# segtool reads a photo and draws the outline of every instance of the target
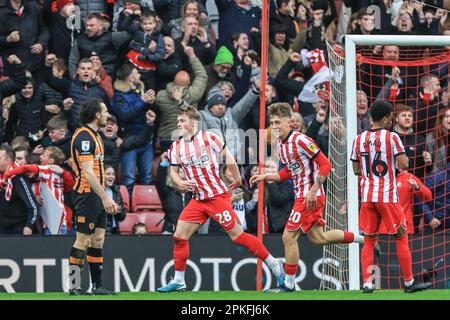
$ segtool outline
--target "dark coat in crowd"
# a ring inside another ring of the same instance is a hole
[[[35,134],[36,133],[44,128],[43,122],[44,108],[44,104],[35,93],[30,100],[20,94],[16,94],[16,102],[11,107],[8,121],[6,125],[7,135],[7,140],[10,141],[16,136],[23,136],[27,138],[29,133]]]
[[[113,200],[120,208],[116,215],[107,214],[106,225],[106,233],[107,235],[114,234],[120,234],[119,222],[125,220],[126,216],[126,212],[125,208],[123,204],[123,200],[120,191],[120,186],[116,184],[115,184],[111,187],[113,198]],[[115,225],[114,227],[112,226]]]
[[[63,138],[55,142],[52,142],[48,136],[44,137],[41,143],[41,144],[44,148],[48,147],[53,146],[60,148],[64,153],[67,159],[71,157],[71,150],[70,148],[72,135],[68,134]]]
[[[33,228],[37,220],[40,206],[33,193],[30,183],[27,178],[21,175],[16,175],[11,180],[13,186],[10,200],[8,202],[5,197],[6,192],[6,188],[4,187],[0,189],[0,228],[5,229],[9,232],[17,234],[22,234],[24,226],[25,227]]]
[[[45,47],[47,47],[49,39],[49,31],[43,19],[42,12],[37,2],[29,1],[22,2],[23,7],[23,11],[21,15],[16,14],[9,1],[5,1],[4,7],[0,8],[0,48],[4,61],[11,54],[16,54],[23,62],[26,69],[32,72],[44,66]],[[6,37],[14,31],[19,31],[20,37],[20,41],[16,42],[8,43]],[[30,47],[40,42],[44,50],[39,54],[31,54]]]
[[[183,70],[183,62],[179,54],[175,51],[171,56],[167,57],[167,59],[162,60],[157,63],[156,71],[157,81],[157,91],[166,89],[167,84],[173,81],[177,72]]]

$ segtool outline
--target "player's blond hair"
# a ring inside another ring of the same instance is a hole
[[[268,115],[269,119],[274,116],[277,116],[281,118],[291,118],[292,114],[292,109],[289,103],[275,103],[271,105],[270,104],[268,111]]]
[[[197,109],[189,105],[184,105],[178,109],[178,116],[183,115],[189,116],[188,117],[189,119],[198,121],[200,118],[199,111],[198,113]]]
[[[56,165],[60,165],[64,163],[66,157],[65,156],[64,152],[59,148],[54,146],[49,146],[44,150],[49,152],[49,157],[53,159],[54,160]]]

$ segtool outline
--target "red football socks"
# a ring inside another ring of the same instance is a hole
[[[361,253],[361,264],[362,268],[363,280],[365,282],[371,282],[372,267],[373,263],[374,255],[374,249],[375,245],[378,240],[379,239],[375,239],[366,237],[364,239],[364,244]]]
[[[269,256],[269,252],[268,251],[261,241],[256,237],[250,234],[243,232],[237,238],[233,240],[234,243],[240,245],[244,247],[252,253],[253,255],[262,260],[264,260]]]
[[[401,237],[396,239],[397,249],[397,256],[400,266],[402,270],[403,276],[405,282],[411,281],[413,279],[412,268],[412,262],[411,253],[408,244],[408,237],[409,236],[405,235]]]
[[[185,271],[186,267],[186,262],[189,257],[189,245],[188,240],[173,236],[174,242],[174,248],[173,253],[175,269],[177,271]]]
[[[290,275],[295,276],[298,270],[298,264],[289,264],[285,263],[285,271],[286,275]]]

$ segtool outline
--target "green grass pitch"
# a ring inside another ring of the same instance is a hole
[[[360,291],[320,291],[313,290],[309,291],[301,291],[293,293],[285,293],[281,294],[250,291],[232,292],[223,291],[221,292],[207,292],[205,291],[199,292],[166,293],[146,292],[133,293],[127,292],[120,293],[116,296],[85,296],[73,297],[63,293],[0,293],[0,300],[450,300],[450,290],[430,290],[411,294],[407,294],[399,290],[380,290],[376,291],[372,294],[364,294]]]

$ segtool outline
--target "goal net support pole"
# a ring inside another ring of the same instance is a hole
[[[359,213],[358,200],[358,188],[359,188],[357,176],[354,175],[349,158],[351,151],[353,139],[357,136],[357,101],[356,48],[357,45],[364,45],[368,46],[381,45],[412,46],[450,46],[450,36],[423,36],[379,35],[346,35],[345,40],[345,100],[346,106],[345,110],[347,138],[346,141],[347,159],[347,197],[348,231],[353,232],[358,232],[358,217]],[[359,249],[359,244],[350,244],[348,249],[349,279],[348,289],[352,290],[359,290],[360,286]]]

